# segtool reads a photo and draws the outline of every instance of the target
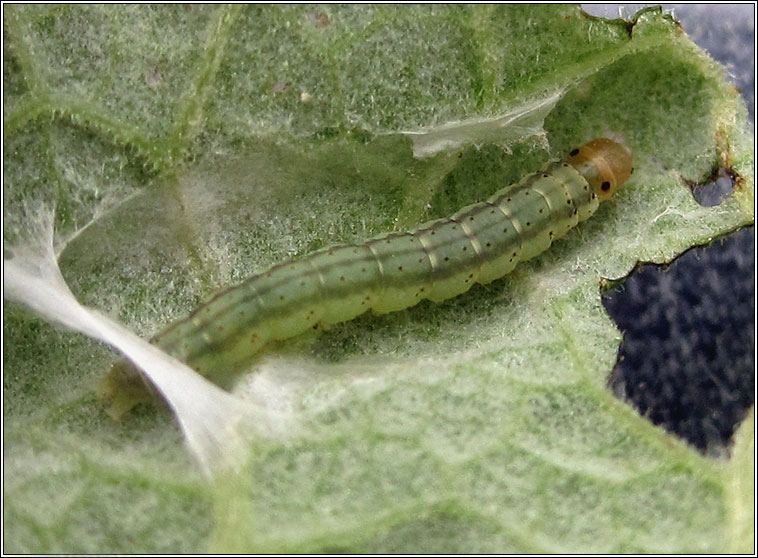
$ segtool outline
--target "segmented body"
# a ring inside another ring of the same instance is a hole
[[[359,244],[336,246],[274,267],[224,291],[188,316],[157,335],[152,342],[203,374],[216,380],[245,366],[267,342],[290,338],[316,326],[349,320],[369,310],[381,314],[405,309],[425,299],[438,302],[460,295],[476,283],[486,284],[509,273],[516,265],[547,250],[552,243],[595,212],[601,199],[609,197],[631,172],[629,152],[611,140],[596,140],[572,151],[567,160],[550,163],[544,170],[501,190],[485,201],[468,206],[449,217],[425,223],[411,231],[390,233]],[[133,368],[122,362],[112,369],[106,390],[101,384],[101,395],[112,397],[135,386]],[[112,403],[111,413],[118,416],[134,403]]]

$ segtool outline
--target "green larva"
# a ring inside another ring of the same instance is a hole
[[[369,310],[382,314],[408,308],[425,298],[439,303],[467,291],[474,283],[486,284],[509,273],[519,263],[546,251],[553,241],[590,216],[631,176],[631,156],[625,146],[601,137],[571,151],[565,160],[551,163],[543,170],[495,193],[489,200],[465,207],[448,218],[427,222],[412,231],[391,233],[359,244],[337,246],[276,266],[218,294],[215,298],[155,336],[151,342],[211,379],[219,381],[246,366],[267,342],[294,337],[317,325],[326,325],[349,320]],[[106,401],[109,414],[118,419],[149,393],[140,373],[126,360],[116,363],[98,387],[98,396]]]

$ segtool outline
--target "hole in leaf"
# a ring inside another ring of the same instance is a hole
[[[685,180],[689,187],[695,200],[702,206],[707,207],[712,207],[720,204],[733,192],[736,181],[736,175],[733,170],[725,168],[717,168],[705,183],[698,183]]]
[[[644,264],[623,283],[602,293],[604,306],[624,334],[616,365],[609,379],[609,386],[619,398],[627,401],[654,423],[683,438],[705,454],[718,455],[724,453],[736,428],[754,402],[753,388],[755,379],[753,311],[754,307],[754,228],[750,227],[710,246],[691,249],[668,266]]]

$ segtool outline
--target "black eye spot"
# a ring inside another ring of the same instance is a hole
[[[604,181],[601,185],[601,189],[604,191],[608,191],[610,189],[611,185],[609,181]]]
[[[569,154],[571,156],[575,156],[579,153],[579,149],[578,148],[574,148]]]

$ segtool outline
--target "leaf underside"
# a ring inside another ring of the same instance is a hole
[[[281,261],[336,243],[351,242],[448,214],[483,198],[591,138],[607,136],[625,141],[634,154],[635,175],[617,198],[543,254],[502,279],[442,304],[425,303],[388,316],[366,316],[284,345],[263,358],[238,392],[240,398],[266,393],[296,419],[288,436],[249,439],[244,467],[206,481],[187,452],[170,414],[160,406],[144,407],[120,423],[112,423],[93,396],[93,386],[118,356],[95,341],[49,325],[19,305],[6,305],[4,327],[4,550],[11,553],[300,552],[434,553],[571,552],[751,552],[752,536],[742,525],[751,504],[734,492],[752,473],[738,444],[739,464],[709,459],[654,427],[605,387],[621,337],[600,304],[599,281],[624,277],[638,261],[663,262],[753,221],[752,133],[748,131],[745,108],[716,65],[696,48],[672,19],[653,9],[639,13],[635,23],[595,19],[567,6],[13,6],[4,13],[5,257],[40,237],[40,224],[52,216],[59,266],[80,302],[117,318],[147,338],[221,289]],[[701,181],[720,165],[740,176],[733,194],[715,208],[697,205],[684,181]]]

